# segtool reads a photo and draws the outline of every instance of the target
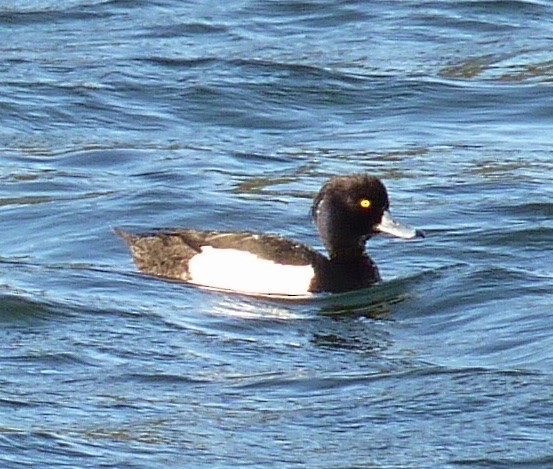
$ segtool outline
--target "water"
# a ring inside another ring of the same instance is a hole
[[[343,467],[548,467],[552,465],[553,334],[550,327],[553,298],[553,158],[552,3],[544,1],[495,1],[435,2],[242,1],[216,2],[66,0],[4,2],[0,8],[0,151],[2,166],[0,177],[0,460],[2,467]],[[115,225],[138,231],[167,226],[266,231],[281,234],[321,247],[308,214],[312,197],[328,176],[366,170],[381,177],[389,188],[394,216],[428,233],[420,242],[373,239],[368,246],[386,281],[375,289],[299,302],[272,301],[216,293],[139,276],[124,245],[109,229]]]

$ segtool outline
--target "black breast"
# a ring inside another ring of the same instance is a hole
[[[341,258],[328,260],[324,257],[324,261],[315,266],[315,277],[311,285],[310,290],[314,292],[320,292],[324,291],[338,293],[367,287],[373,284],[382,281],[377,266],[366,254],[359,257],[346,259]]]

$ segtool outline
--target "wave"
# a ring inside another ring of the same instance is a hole
[[[23,322],[32,322],[38,320],[45,320],[60,316],[60,309],[59,306],[44,299],[32,298],[27,297],[26,294],[5,293],[0,295],[0,324],[6,325]],[[61,314],[65,315],[68,312],[64,311]]]

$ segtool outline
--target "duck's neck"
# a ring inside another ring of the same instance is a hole
[[[333,246],[329,251],[330,260],[338,262],[341,260],[345,261],[350,262],[354,260],[366,259],[368,257],[365,251],[365,242],[360,240],[359,243],[339,247]]]

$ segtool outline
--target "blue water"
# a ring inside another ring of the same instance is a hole
[[[207,1],[43,0],[1,3],[0,12],[0,466],[11,467],[311,467],[553,467],[553,130],[553,3],[546,1]],[[279,233],[320,248],[320,242],[308,215],[312,197],[329,176],[361,171],[376,174],[388,185],[394,217],[426,231],[427,239],[407,242],[383,238],[370,240],[369,249],[386,282],[371,289],[299,302],[263,300],[206,291],[139,275],[124,244],[110,230],[117,226],[139,231],[172,226]]]

